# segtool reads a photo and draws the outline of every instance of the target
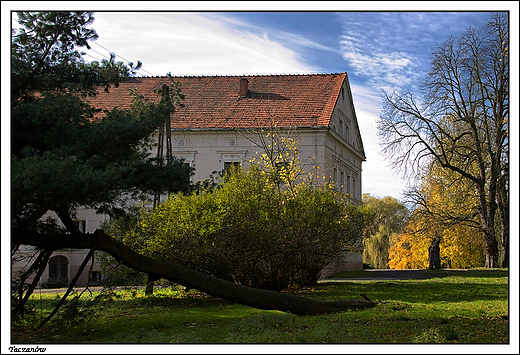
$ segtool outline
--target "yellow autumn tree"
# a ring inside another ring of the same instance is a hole
[[[485,266],[485,245],[478,216],[478,201],[473,188],[465,181],[457,178],[452,172],[440,168],[432,164],[429,169],[427,175],[422,179],[420,187],[408,193],[413,198],[417,205],[412,215],[412,219],[405,232],[395,237],[389,253],[389,268],[424,268],[429,266],[429,248],[433,240],[439,241],[439,256],[443,268],[463,268]]]
[[[454,227],[444,230],[443,237],[443,241],[441,249],[441,258],[448,268],[468,268],[485,266],[485,259],[484,250],[485,246],[482,235],[474,228],[469,228],[462,226],[454,226]]]
[[[391,269],[425,269],[428,265],[428,252],[429,240],[420,231],[419,233],[420,228],[416,226],[416,222],[412,220],[409,223],[407,230],[404,232],[395,236],[392,244],[389,250],[389,256],[388,267]]]

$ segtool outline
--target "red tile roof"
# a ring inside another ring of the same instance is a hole
[[[278,127],[305,127],[328,126],[337,99],[346,76],[346,72],[336,74],[286,75],[238,76],[211,76],[173,77],[180,82],[181,92],[185,94],[184,107],[178,107],[172,117],[172,128],[177,129],[251,128],[268,127],[274,121]],[[145,77],[141,78],[132,78],[120,84],[118,88],[112,87],[108,93],[101,91],[90,101],[94,107],[105,109],[120,108],[129,108],[131,98],[129,94],[130,90],[136,89],[148,99],[158,101],[159,97],[154,91],[169,83],[168,77]],[[247,78],[249,91],[246,97],[240,97],[240,78]]]

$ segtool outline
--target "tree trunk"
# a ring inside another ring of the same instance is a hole
[[[108,253],[125,265],[139,271],[155,275],[159,278],[163,278],[187,287],[199,290],[213,296],[237,303],[260,309],[271,310],[278,310],[300,315],[312,315],[341,312],[353,309],[362,309],[375,307],[378,302],[369,302],[362,300],[352,300],[320,301],[278,292],[251,288],[219,279],[185,267],[177,263],[162,259],[148,257],[140,254],[105,234],[101,229],[92,234],[75,235],[67,234],[41,234],[33,231],[21,233],[13,232],[13,239],[21,244],[43,247],[85,249],[95,248]]]
[[[146,284],[145,293],[146,296],[153,295],[154,280],[148,280]]]
[[[502,175],[499,179],[497,183],[497,190],[498,212],[500,217],[501,225],[501,255],[500,266],[503,268],[509,267],[509,212],[507,184],[507,175]]]
[[[509,255],[508,242],[508,238],[504,238],[504,235],[503,235],[501,247],[502,247],[501,254],[501,258],[500,267],[505,268],[507,268],[509,265]],[[504,231],[503,234],[505,234]]]
[[[496,195],[496,184],[490,184],[490,191],[488,199],[486,199],[487,195],[486,195],[484,179],[480,178],[476,185],[479,198],[479,212],[481,217],[482,229],[484,234],[485,248],[485,254],[486,260],[485,267],[490,268],[494,268],[498,267],[498,243],[496,239],[495,228],[495,218],[497,207],[495,199]]]
[[[439,240],[435,239],[434,238],[431,242],[429,249],[429,269],[440,269],[441,267],[440,252],[440,245]]]
[[[490,268],[494,268],[498,267],[498,250],[497,241],[495,240],[491,240],[488,238],[486,238],[485,255],[486,259],[485,263],[485,267]]]
[[[160,278],[156,277],[158,276],[153,274],[148,274],[148,277],[145,290],[145,295],[148,296],[153,295],[154,283],[154,282]]]
[[[498,267],[498,244],[494,230],[494,225],[493,221],[490,221],[489,215],[484,219],[483,217],[482,224],[482,228],[484,233],[485,243],[485,256],[486,258],[485,267],[490,268],[494,268]]]

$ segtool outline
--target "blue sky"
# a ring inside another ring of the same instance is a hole
[[[302,11],[294,8],[294,3],[276,8],[271,4],[254,7],[254,11],[241,12],[232,10],[234,5],[212,7],[187,2],[183,8],[165,8],[165,3],[146,2],[148,8],[122,12],[111,12],[93,5],[95,20],[92,26],[100,36],[87,52],[86,60],[102,59],[112,52],[122,61],[141,61],[143,65],[140,76],[162,76],[170,72],[174,75],[216,75],[322,73],[347,72],[351,84],[356,111],[367,159],[363,166],[363,192],[382,197],[387,195],[400,198],[406,184],[379,153],[381,149],[377,136],[376,122],[379,115],[381,88],[389,91],[416,87],[428,69],[430,51],[451,35],[456,35],[470,26],[484,23],[492,10],[508,9],[514,6],[508,2],[480,2],[444,3],[444,9],[437,3],[426,10],[405,8],[397,11],[386,3],[374,2],[319,2],[322,10]],[[377,11],[378,6],[388,6],[384,11]]]
[[[175,75],[334,73],[347,71],[351,83],[357,115],[367,158],[363,166],[363,192],[382,197],[388,195],[399,199],[405,184],[379,153],[376,124],[380,105],[380,89],[397,90],[407,87],[414,89],[429,67],[429,55],[433,47],[440,44],[449,36],[486,21],[490,12],[328,12],[270,12],[126,13],[97,12],[94,26],[100,37],[89,54],[99,59],[101,54],[108,55],[107,48],[128,61],[143,61],[142,75],[165,75],[168,71]]]

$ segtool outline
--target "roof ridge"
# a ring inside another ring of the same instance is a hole
[[[322,73],[288,73],[266,74],[216,74],[210,75],[206,74],[200,75],[170,75],[174,78],[203,78],[226,77],[264,77],[287,76],[322,76],[335,75],[348,74],[345,70],[344,72]],[[168,78],[167,74],[162,76],[160,75],[158,76],[136,76],[133,78]]]

